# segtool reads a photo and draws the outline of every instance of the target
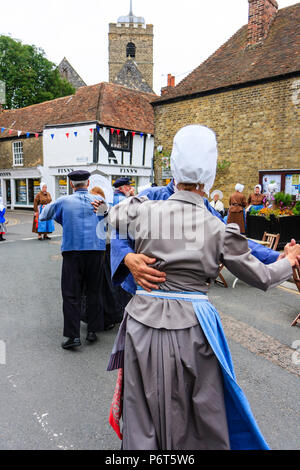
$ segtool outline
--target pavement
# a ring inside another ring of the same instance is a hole
[[[36,235],[31,234],[32,214],[19,212],[8,214],[9,223],[7,241],[0,244],[0,277],[1,293],[0,326],[0,450],[14,449],[19,450],[120,450],[120,442],[108,424],[108,416],[117,374],[105,372],[117,329],[99,335],[99,342],[91,347],[85,343],[86,326],[82,326],[83,347],[75,352],[63,351],[60,346],[63,326],[60,286],[61,257],[60,250],[60,232],[56,232],[50,241],[38,242]],[[231,350],[238,380],[247,396],[258,423],[270,447],[277,450],[300,449],[299,436],[300,327],[291,328],[290,324],[300,311],[300,293],[285,286],[264,293],[238,282],[235,289],[231,288],[234,278],[226,269],[223,274],[231,287],[227,289],[217,284],[210,290],[210,299],[220,313]],[[3,349],[7,352],[3,361]],[[299,350],[294,349],[298,344]]]

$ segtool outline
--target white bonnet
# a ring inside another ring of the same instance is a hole
[[[239,183],[237,185],[236,183],[235,190],[241,193],[244,191],[244,185],[243,185]]]
[[[218,154],[216,137],[214,132],[207,127],[199,125],[190,125],[181,129],[176,135],[174,139],[173,148],[171,158],[171,165],[172,173],[176,183],[187,183],[194,184],[199,183],[204,184],[204,191],[208,194],[214,183],[216,173]]]
[[[211,196],[211,199],[213,199],[215,195],[219,195],[219,199],[222,200],[224,196],[222,191],[218,190],[216,190],[212,192],[210,196]]]

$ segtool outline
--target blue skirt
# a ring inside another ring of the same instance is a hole
[[[37,232],[40,233],[51,233],[55,231],[54,219],[50,220],[41,222],[39,219]],[[43,210],[42,205],[39,210],[39,214],[41,214],[42,210]]]

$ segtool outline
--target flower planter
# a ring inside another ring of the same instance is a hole
[[[247,217],[247,230],[246,228],[247,237],[252,239],[261,240],[265,232],[272,233],[271,230],[271,224],[269,220],[262,216],[258,216],[250,215],[248,212]]]
[[[300,216],[286,216],[277,218],[272,215],[269,220],[262,216],[255,216],[248,214],[247,217],[247,236],[254,239],[261,240],[263,236],[264,232],[273,233],[275,234],[280,233],[280,239],[277,250],[283,249],[286,244],[293,238],[300,244]]]

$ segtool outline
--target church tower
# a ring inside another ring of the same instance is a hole
[[[133,15],[132,6],[132,0],[130,0],[130,11],[128,15],[119,17],[118,23],[110,23],[109,28],[109,81],[112,82],[122,84],[129,87],[151,92],[153,88],[153,25],[146,25],[144,18]]]

